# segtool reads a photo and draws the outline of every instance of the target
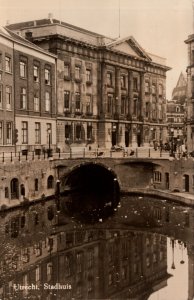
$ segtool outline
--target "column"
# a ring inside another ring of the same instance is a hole
[[[144,73],[141,73],[140,76],[140,116],[143,117],[144,117],[145,111],[145,88],[144,77]]]
[[[129,71],[128,78],[128,96],[129,100],[128,111],[128,113],[131,117],[133,113],[133,71]]]
[[[101,63],[101,83],[100,81],[101,86],[100,105],[100,114],[104,116],[106,113],[107,100],[106,89],[106,67],[105,63]]]
[[[116,114],[116,119],[118,114],[118,116],[120,115],[121,99],[120,81],[120,68],[118,67],[116,67],[115,72],[115,100],[114,111]]]

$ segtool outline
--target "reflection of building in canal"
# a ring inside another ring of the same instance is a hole
[[[35,295],[39,299],[59,299],[107,299],[134,299],[135,296],[139,299],[147,299],[152,292],[166,286],[168,277],[167,268],[167,260],[166,256],[167,248],[166,238],[161,235],[135,231],[115,229],[115,230],[87,228],[80,230],[72,229],[42,237],[37,241],[31,241],[31,243],[23,245],[19,238],[15,239],[12,245],[14,249],[14,255],[10,256],[8,261],[7,255],[1,257],[1,279],[5,278],[4,282],[0,288],[1,293],[0,296],[7,297],[15,296],[18,300],[26,296]],[[28,285],[37,284],[40,290],[31,290],[17,291],[13,289],[13,284]],[[59,290],[54,289],[50,290],[44,288],[45,283],[52,285],[58,283]],[[9,265],[10,267],[9,274],[6,275],[3,271]],[[64,289],[59,289],[63,284]]]

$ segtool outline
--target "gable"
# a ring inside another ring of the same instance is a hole
[[[121,52],[125,54],[130,55],[137,57],[143,58],[151,61],[151,59],[147,53],[145,51],[137,42],[132,36],[129,37],[124,39],[116,40],[107,45],[107,47],[113,49],[113,50]]]
[[[116,45],[112,48],[114,48],[114,50],[120,51],[127,54],[135,56],[139,56],[139,54],[130,46],[128,42],[123,42],[123,43]]]

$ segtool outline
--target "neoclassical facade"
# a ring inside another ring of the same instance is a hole
[[[147,146],[152,144],[154,140],[165,142],[167,135],[166,108],[166,73],[170,68],[166,66],[165,59],[148,53],[142,48],[132,36],[122,39],[115,40],[52,18],[9,25],[8,28],[28,39],[32,42],[57,56],[57,128],[57,146],[64,150],[70,147],[94,147],[109,148],[115,145],[127,147]]]

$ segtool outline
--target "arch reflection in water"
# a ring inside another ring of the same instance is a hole
[[[114,209],[117,205],[119,201],[120,197],[120,190],[118,181],[116,176],[112,170],[108,169],[101,165],[92,163],[88,163],[78,166],[68,174],[62,182],[62,188],[65,196],[62,199],[62,208],[63,210],[79,217],[84,221],[88,222],[91,221],[95,221],[102,217],[106,217],[114,212]]]

